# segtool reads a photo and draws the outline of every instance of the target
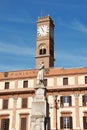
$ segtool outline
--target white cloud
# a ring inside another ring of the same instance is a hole
[[[87,34],[87,29],[86,25],[83,24],[79,21],[75,19],[70,23],[66,23],[60,22],[60,24],[69,28],[82,32],[86,32]]]
[[[0,63],[0,71],[4,71],[5,73],[5,71],[14,70],[14,68],[18,68],[14,66],[15,67],[8,65],[3,65],[5,64],[1,65]]]
[[[3,17],[0,17],[0,20],[12,22],[21,23],[34,23],[34,19],[33,21],[32,18],[28,16],[24,17],[25,18],[19,17],[12,17],[7,16]]]
[[[72,22],[70,26],[71,28],[79,31],[86,32],[87,34],[87,27],[83,24],[78,21],[79,20],[76,20],[72,21]]]
[[[60,52],[55,52],[55,56],[56,60],[55,64],[58,65],[67,67],[71,68],[69,67],[86,67],[87,65],[87,55],[81,55],[80,52],[78,56],[77,53],[73,53],[75,54],[69,52],[63,51]]]
[[[24,47],[16,45],[9,44],[3,43],[0,42],[0,52],[13,54],[18,55],[30,55],[34,56],[35,52],[35,51],[33,47],[32,48],[28,47]]]
[[[29,69],[27,65],[27,67],[19,65],[9,65],[5,64],[7,65],[3,64],[1,65],[0,63],[0,72],[3,72],[7,71],[5,72],[10,71],[15,71],[20,70]]]

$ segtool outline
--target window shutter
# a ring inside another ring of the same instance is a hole
[[[23,98],[22,101],[22,108],[27,108],[27,98]]]
[[[23,84],[23,88],[27,88],[28,86],[28,81],[24,81]]]
[[[26,118],[21,118],[21,129],[19,130],[26,130]]]
[[[5,82],[5,89],[9,89],[9,82]]]
[[[1,122],[1,130],[9,130],[9,119],[2,119]]]
[[[72,123],[73,125],[72,121],[72,117],[70,117],[70,129],[72,129]]]
[[[72,100],[70,95],[69,98],[69,106],[72,106]]]
[[[83,119],[83,128],[86,129],[87,129],[87,117],[84,116]]]
[[[63,129],[63,117],[60,117],[60,129]]]
[[[68,78],[63,78],[63,85],[68,85]]]
[[[44,79],[44,86],[47,86],[47,79]]]
[[[60,107],[63,107],[63,96],[61,96],[60,99]]]
[[[87,76],[85,76],[85,84],[87,84]]]
[[[85,95],[82,96],[82,100],[83,104],[82,102],[83,106],[86,106],[85,97]]]
[[[4,99],[3,102],[3,109],[8,109],[8,99]]]

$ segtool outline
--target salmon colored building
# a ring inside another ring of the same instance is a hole
[[[35,90],[37,79],[38,67],[41,61],[43,61],[45,65],[44,74],[44,85],[46,86],[47,90],[47,96],[50,107],[50,111],[49,113],[51,125],[51,130],[87,130],[87,68],[73,68],[69,69],[59,68],[54,68],[54,25],[53,21],[50,16],[44,16],[46,17],[42,17],[38,18],[37,24],[36,55],[36,69],[28,70],[15,71],[5,72],[0,72],[0,130],[30,130],[30,120],[32,104],[33,98],[35,94]]]

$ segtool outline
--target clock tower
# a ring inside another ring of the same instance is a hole
[[[40,64],[41,61],[43,61],[46,68],[53,67],[54,67],[54,25],[53,21],[50,16],[46,16],[44,17],[39,17],[37,23],[37,30],[36,45],[36,58],[35,56],[36,60],[36,70]]]

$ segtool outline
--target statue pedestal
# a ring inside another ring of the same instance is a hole
[[[46,98],[46,89],[43,84],[40,84],[36,86],[35,90],[35,94],[32,104],[31,119],[30,126],[30,130],[50,130],[50,125],[49,110],[49,106],[48,102]]]

